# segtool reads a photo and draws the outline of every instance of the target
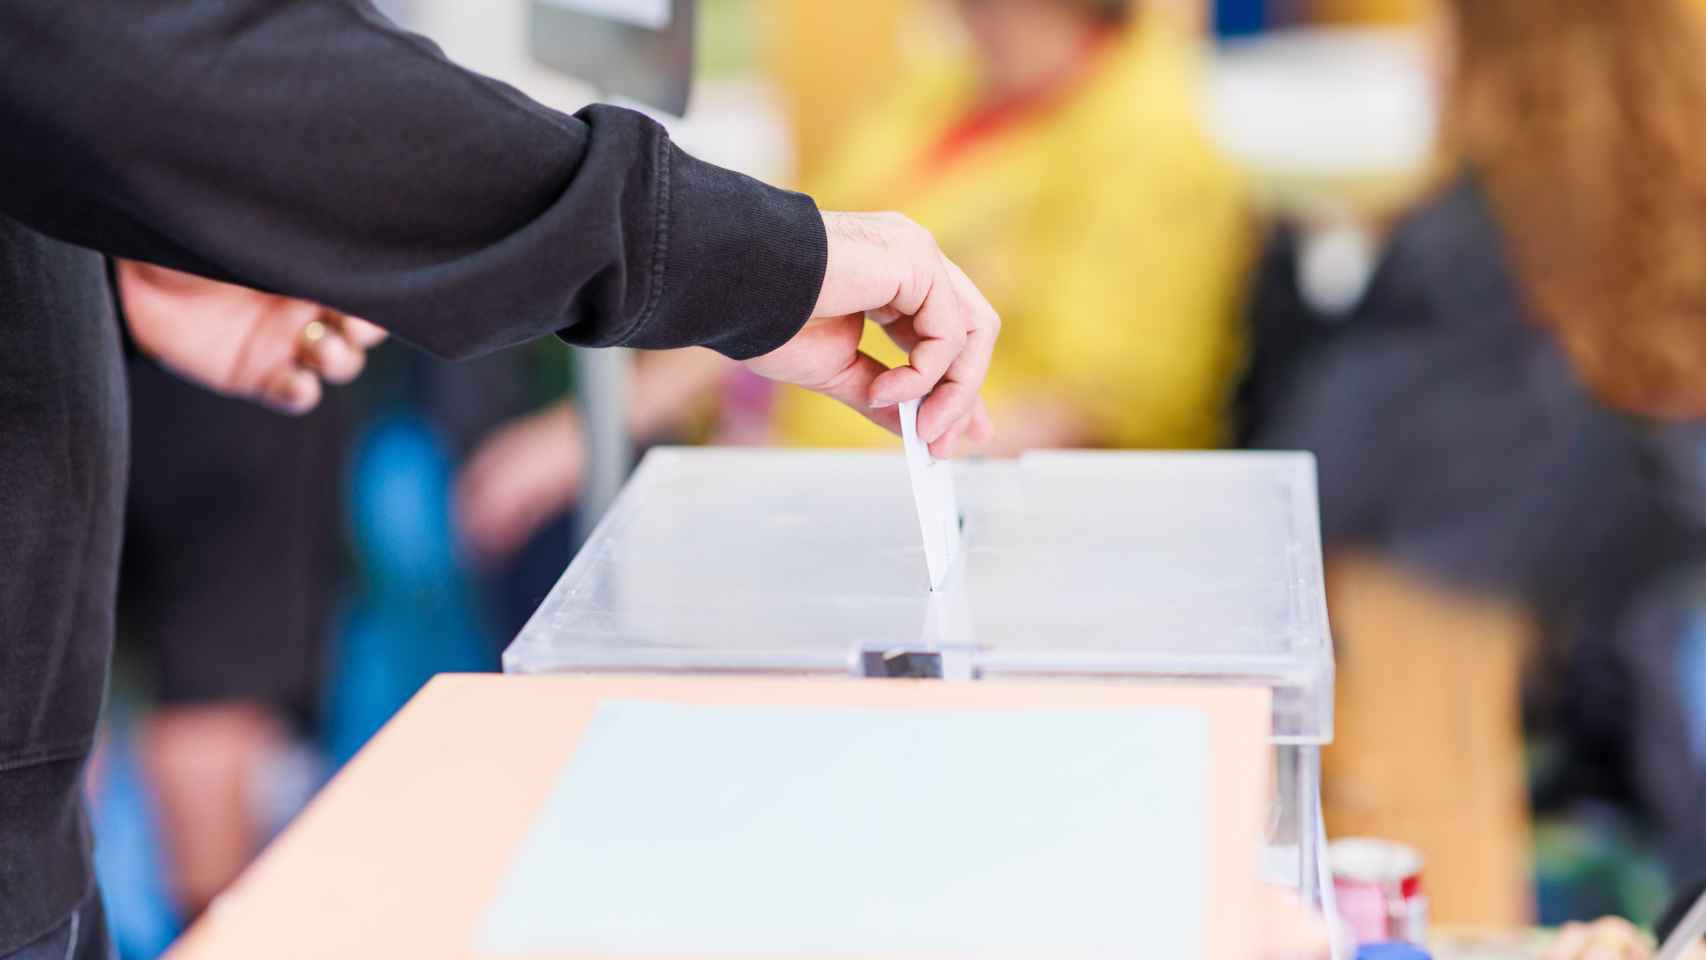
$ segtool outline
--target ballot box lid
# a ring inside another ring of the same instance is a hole
[[[960,559],[944,590],[931,592],[906,465],[899,453],[666,447],[648,454],[617,501],[503,657],[506,672],[683,672],[1207,681],[1267,687],[1273,691],[1273,737],[1278,744],[1314,745],[1331,740],[1333,659],[1325,604],[1313,457],[1295,453],[1048,452],[1012,460],[959,462],[955,468],[964,535]]]

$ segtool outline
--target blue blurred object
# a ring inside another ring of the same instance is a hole
[[[162,954],[182,929],[164,880],[163,857],[154,799],[139,767],[126,716],[120,709],[112,710],[102,754],[102,772],[88,801],[98,842],[94,851],[95,870],[102,888],[112,936],[123,960],[149,960]]]
[[[1215,7],[1215,22],[1217,34],[1222,37],[1238,37],[1259,33],[1268,26],[1268,0],[1217,0]]]
[[[1699,766],[1706,769],[1706,611],[1695,610],[1681,639],[1678,657],[1679,680],[1683,706],[1686,714],[1690,745],[1694,759]]]
[[[1424,949],[1412,943],[1393,943],[1370,944],[1360,947],[1357,953],[1357,960],[1431,960],[1431,955]]]
[[[443,442],[422,420],[411,416],[392,416],[380,420],[363,436],[353,460],[347,499],[351,532],[361,575],[359,586],[334,642],[333,666],[325,720],[325,744],[334,764],[344,763],[430,678],[440,672],[490,671],[496,668],[495,646],[480,622],[469,580],[459,562],[451,522],[452,462]]]

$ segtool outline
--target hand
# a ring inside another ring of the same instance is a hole
[[[285,413],[302,414],[319,404],[323,381],[343,384],[358,375],[365,362],[365,351],[386,338],[384,332],[368,323],[313,304],[137,262],[118,261],[116,269],[119,296],[135,343],[145,352],[182,377],[224,394],[252,399]]]
[[[1326,924],[1319,914],[1302,904],[1292,892],[1263,884],[1257,901],[1262,923],[1259,954],[1260,960],[1323,960],[1331,955],[1331,940]]]
[[[995,312],[962,271],[942,254],[929,232],[897,214],[828,214],[823,214],[829,242],[827,276],[810,320],[795,338],[769,354],[747,361],[748,368],[769,379],[799,385],[839,400],[895,433],[899,433],[898,403],[927,396],[918,418],[919,433],[937,457],[950,457],[962,436],[983,443],[994,433],[979,395],[1001,324]],[[908,365],[890,370],[858,348],[867,315],[910,355]]]
[[[1591,923],[1572,923],[1564,926],[1545,954],[1546,960],[1650,960],[1656,953],[1657,947],[1652,937],[1621,917],[1605,917]],[[1706,948],[1697,944],[1687,956],[1691,960],[1706,958]]]
[[[455,509],[462,540],[478,558],[490,561],[507,557],[526,544],[553,517],[567,510],[579,497],[584,480],[586,459],[580,418],[572,406],[564,402],[548,410],[507,423],[484,439],[459,473],[455,494]]]

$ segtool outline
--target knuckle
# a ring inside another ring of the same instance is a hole
[[[895,214],[897,228],[910,244],[922,251],[933,253],[937,252],[937,247],[934,235],[927,229],[913,220],[901,214]]]
[[[913,224],[912,226],[916,240],[922,250],[939,260],[942,256],[938,243],[934,234],[923,226]]]

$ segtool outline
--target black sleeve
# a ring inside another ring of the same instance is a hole
[[[701,344],[742,359],[785,342],[804,322],[819,293],[827,256],[822,222],[811,200],[697,161],[673,146],[659,126],[631,111],[595,106],[571,117],[540,106],[507,86],[458,68],[426,40],[396,29],[364,3],[347,0],[9,0],[0,6],[0,212],[73,243],[316,301],[367,318],[436,353],[461,357],[557,331],[576,344],[662,348]]]

